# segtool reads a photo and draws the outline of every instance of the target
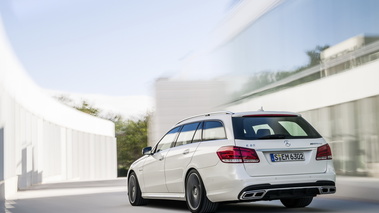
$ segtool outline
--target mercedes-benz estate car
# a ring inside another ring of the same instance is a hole
[[[313,197],[323,194],[331,194],[336,192],[335,181],[335,171],[333,166],[331,148],[317,131],[299,114],[288,112],[278,112],[259,111],[239,113],[225,112],[209,113],[188,118],[179,122],[166,133],[154,147],[147,147],[143,149],[143,156],[132,164],[127,174],[127,183],[129,202],[134,206],[146,204],[149,199],[168,199],[185,201],[191,212],[215,212],[219,203],[270,200],[280,200],[285,207],[291,208],[306,207],[312,202]]]

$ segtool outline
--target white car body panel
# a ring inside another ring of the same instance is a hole
[[[165,157],[168,151],[169,150],[166,150],[159,152],[149,156],[144,160],[143,167],[138,168],[138,171],[143,171],[142,176],[142,178],[139,178],[144,180],[144,184],[143,191],[157,193],[161,193],[168,192],[165,182],[164,160]]]
[[[171,148],[168,152],[165,159],[165,171],[166,185],[168,189],[168,192],[173,193],[184,193],[184,186],[183,181],[185,177],[186,172],[188,171],[187,168],[190,163],[195,152],[200,143],[190,143],[192,144],[181,145],[183,146],[175,147]]]
[[[317,147],[318,147],[327,143],[321,138],[319,139],[292,139],[286,140],[287,144],[291,144],[290,148],[285,146],[284,139],[249,141],[236,140],[236,145],[243,147],[254,147],[260,159],[260,163],[245,163],[245,168],[247,173],[251,176],[259,176],[282,175],[301,174],[324,173],[326,170],[326,161],[315,161],[316,157]],[[304,153],[305,157],[305,161],[277,162],[272,162],[270,155],[272,153]],[[315,144],[317,145],[310,145]]]

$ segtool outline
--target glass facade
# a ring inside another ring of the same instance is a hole
[[[330,144],[332,148],[335,167],[338,174],[366,176],[377,176],[378,171],[379,159],[378,155],[379,151],[379,95],[358,100],[331,106],[308,111],[302,113],[319,131]]]

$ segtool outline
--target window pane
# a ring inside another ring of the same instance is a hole
[[[204,123],[203,132],[203,138],[204,140],[208,140],[225,139],[226,137],[225,130],[223,125],[221,122],[217,121],[208,121]]]
[[[180,128],[181,127],[176,127],[167,133],[161,140],[157,146],[156,152],[157,152],[170,148],[175,139],[178,132]]]
[[[200,123],[194,123],[190,124],[184,125],[179,135],[175,146],[178,146],[186,144],[191,143],[192,140],[195,132],[199,124]]]
[[[294,116],[290,116],[266,117],[254,116],[256,117],[235,117],[232,119],[233,123],[233,129],[236,140],[237,139],[253,140],[260,139],[280,139],[303,138],[319,138],[321,137],[313,127],[301,117]]]
[[[201,136],[202,130],[202,125],[200,124],[197,129],[193,138],[192,143],[198,142],[202,140]]]
[[[300,127],[297,123],[289,121],[279,121],[279,122],[287,131],[291,136],[307,136],[306,132]]]

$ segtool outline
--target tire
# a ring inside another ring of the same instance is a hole
[[[129,177],[128,180],[128,195],[129,201],[132,206],[138,206],[147,204],[147,200],[143,198],[142,199],[141,192],[136,174],[133,172],[131,172]]]
[[[217,207],[218,207],[218,203],[214,203],[212,202],[207,198],[205,188],[200,176],[198,172],[194,170],[191,170],[187,176],[186,181],[185,191],[186,199],[186,203],[189,210],[194,213],[199,213],[212,212],[216,211]]]
[[[313,197],[307,197],[305,198],[288,198],[280,199],[281,202],[285,207],[290,208],[300,208],[308,206],[312,201],[313,199]]]

